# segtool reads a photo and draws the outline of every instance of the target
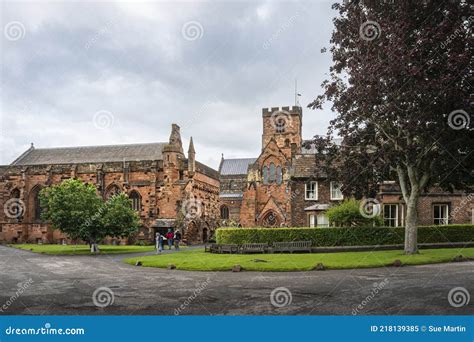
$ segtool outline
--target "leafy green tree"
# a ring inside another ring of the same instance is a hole
[[[344,184],[343,192],[347,195],[373,197],[381,180],[397,180],[404,200],[407,206],[405,232],[405,254],[417,253],[417,226],[418,220],[417,205],[420,197],[430,186],[437,185],[449,190],[460,189],[472,190],[473,149],[472,118],[472,17],[469,17],[470,6],[467,1],[439,1],[427,0],[422,2],[402,1],[345,1],[332,5],[339,15],[335,18],[330,50],[333,61],[328,78],[322,83],[323,91],[308,107],[321,109],[324,102],[330,102],[336,117],[331,123],[328,135],[339,134],[344,140],[339,149],[330,148],[326,154],[329,167],[336,166],[337,170],[327,171]]]
[[[361,202],[357,200],[353,199],[349,199],[344,201],[338,205],[331,208],[327,210],[326,214],[332,226],[333,225],[339,227],[366,226],[371,226],[373,225],[378,226],[383,225],[383,219],[377,215],[373,217],[366,217],[362,215],[360,208]]]
[[[74,179],[68,179],[57,185],[43,189],[40,193],[40,198],[41,204],[45,209],[42,214],[42,218],[48,221],[53,227],[68,235],[71,239],[76,240],[80,239],[89,243],[91,247],[91,252],[98,252],[98,242],[107,236],[116,237],[125,237],[137,231],[139,224],[138,214],[131,207],[131,202],[125,194],[121,194],[113,196],[105,203],[98,195],[94,186],[90,184],[85,184],[78,180]]]

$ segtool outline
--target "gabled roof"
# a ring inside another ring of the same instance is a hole
[[[255,158],[243,158],[239,159],[223,159],[221,163],[219,171],[220,175],[246,175],[249,165],[253,164],[257,159]]]
[[[101,163],[106,162],[119,162],[128,161],[151,160],[162,160],[162,152],[163,148],[167,143],[160,142],[160,143],[131,144],[75,147],[48,148],[44,148],[39,149],[32,147],[15,160],[11,165],[32,165],[55,164]]]

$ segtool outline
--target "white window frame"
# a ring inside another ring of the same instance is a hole
[[[433,204],[433,213],[432,211],[433,219],[433,223],[439,225],[448,225],[449,223],[449,204],[444,203],[440,203],[438,204]],[[436,218],[435,215],[436,210],[434,209],[437,207],[443,207],[447,210],[445,210],[446,216],[445,218],[443,217]],[[439,221],[437,224],[436,221]]]
[[[317,201],[318,199],[318,182],[316,181],[310,181],[305,184],[305,200],[310,200]],[[314,197],[308,197],[308,185],[311,185],[314,184],[314,188],[313,193],[314,191]]]
[[[317,226],[318,227],[322,228],[326,228],[329,227],[329,220],[325,213],[319,213],[316,218]],[[320,218],[324,217],[326,222],[327,223],[322,224],[318,218],[322,217]]]
[[[397,203],[384,203],[383,206],[383,214],[384,226],[385,224],[385,220],[392,221],[396,222],[394,223],[396,224],[392,226],[390,225],[387,226],[393,227],[397,227],[400,225],[399,220],[399,213],[398,215],[399,209],[399,204]],[[386,212],[386,207],[388,206],[395,206],[395,217],[388,217],[388,218],[385,216]]]
[[[316,214],[310,214],[308,215],[309,223],[309,227],[311,228],[315,228],[316,226],[317,219],[316,218]]]
[[[339,182],[331,181],[330,184],[330,200],[342,200],[344,197],[341,190],[341,184]],[[340,197],[335,197],[333,196],[333,192],[334,190],[338,190],[340,193]],[[338,184],[339,185],[338,188],[340,189],[335,188],[334,184]]]

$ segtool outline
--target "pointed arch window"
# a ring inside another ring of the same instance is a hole
[[[41,188],[40,186],[35,186],[37,187],[33,188],[31,194],[32,198],[30,203],[33,205],[33,213],[32,211],[33,220],[37,222],[41,222],[41,218],[42,208],[41,206],[39,194],[40,194]]]
[[[107,200],[111,198],[113,196],[121,193],[121,190],[117,185],[113,184],[108,187],[105,195],[105,199]]]
[[[276,170],[275,165],[272,161],[272,163],[270,163],[270,173],[269,180],[270,182],[274,182],[276,179]]]
[[[268,168],[269,167],[265,166],[263,168],[263,182],[264,184],[268,184]]]
[[[278,167],[277,165],[276,172],[276,178],[277,178],[276,180],[278,185],[282,184],[282,169],[280,165]]]
[[[134,190],[130,193],[129,198],[131,199],[132,209],[139,212],[141,211],[141,197],[139,193],[136,191]]]

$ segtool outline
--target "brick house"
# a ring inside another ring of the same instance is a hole
[[[329,223],[325,213],[328,208],[340,202],[343,198],[338,182],[330,181],[325,173],[317,168],[315,151],[308,142],[302,138],[302,107],[263,108],[262,112],[263,128],[261,154],[256,158],[234,159],[222,159],[219,167],[220,185],[221,218],[245,227],[256,226],[265,226],[328,227]],[[420,225],[456,223],[472,223],[474,215],[473,202],[473,195],[460,192],[449,193],[433,188],[422,195],[418,205],[419,221]],[[399,189],[396,182],[383,182],[377,197],[386,226],[403,226],[406,209]]]
[[[96,186],[98,194],[105,199],[118,192],[126,192],[132,200],[133,208],[139,213],[142,225],[138,234],[129,241],[113,241],[119,243],[131,243],[137,240],[153,241],[156,231],[164,232],[180,224],[184,238],[189,243],[206,241],[219,224],[219,177],[217,171],[195,160],[194,144],[191,137],[187,158],[183,151],[179,126],[173,124],[168,142],[141,144],[38,149],[33,146],[25,152],[9,165],[0,166],[0,204],[3,209],[0,213],[0,242],[58,243],[68,238],[41,220],[41,209],[38,198],[38,193],[42,188],[59,183],[67,178],[75,178]]]

